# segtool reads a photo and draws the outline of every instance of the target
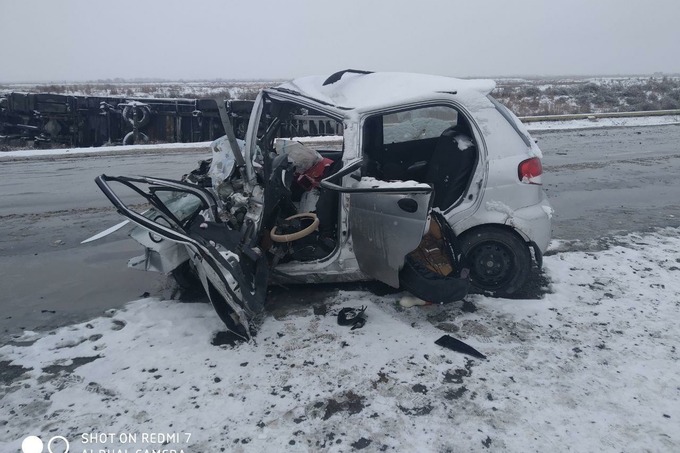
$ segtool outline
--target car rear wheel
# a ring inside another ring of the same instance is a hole
[[[464,234],[461,238],[461,246],[470,267],[470,278],[474,289],[500,297],[513,294],[525,284],[531,272],[532,267],[531,256],[528,246],[522,239],[512,232],[494,226],[485,226]]]

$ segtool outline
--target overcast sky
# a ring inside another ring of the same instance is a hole
[[[83,0],[0,0],[0,81],[75,81],[121,77],[126,78],[146,77],[172,79],[235,78],[288,78],[310,74],[327,74],[343,68],[418,72],[457,76],[643,74],[657,72],[680,73],[680,0],[649,0],[634,2],[615,0],[338,0],[221,0],[121,0],[109,1]]]

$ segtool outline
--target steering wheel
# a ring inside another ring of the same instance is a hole
[[[309,235],[318,228],[319,220],[316,214],[311,212],[309,213],[300,213],[287,218],[284,220],[288,221],[300,218],[305,218],[312,219],[311,225],[297,232],[289,234],[276,234],[277,227],[275,226],[270,233],[270,237],[272,241],[280,243],[292,242],[303,238]]]

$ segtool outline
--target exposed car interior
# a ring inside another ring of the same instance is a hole
[[[337,245],[338,213],[339,193],[319,187],[321,180],[335,173],[342,167],[343,137],[342,123],[321,113],[292,103],[267,101],[260,125],[258,144],[262,156],[265,193],[264,230],[270,233],[263,238],[263,249],[272,251],[275,262],[319,260],[332,254]]]
[[[331,255],[338,245],[339,193],[319,186],[320,180],[337,173],[342,167],[342,125],[337,120],[296,104],[269,100],[265,105],[259,129],[258,145],[262,158],[266,205],[263,220],[264,231],[270,233],[263,238],[263,248],[272,252],[274,264],[290,261],[302,262],[319,260]],[[364,164],[362,175],[386,181],[409,180],[430,184],[434,190],[432,206],[444,210],[454,205],[460,198],[468,186],[477,161],[477,149],[468,120],[455,109],[448,106],[431,106],[369,117],[364,123],[363,150]]]
[[[369,117],[364,124],[363,153],[365,160],[365,175],[386,181],[401,180],[410,180],[430,184],[434,189],[433,208],[447,209],[455,203],[465,191],[473,174],[477,159],[477,147],[468,120],[451,107],[441,106],[434,106]]]

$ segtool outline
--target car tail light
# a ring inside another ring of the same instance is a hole
[[[542,164],[540,158],[534,157],[523,161],[518,165],[518,176],[520,181],[524,183],[529,184],[542,185]]]

